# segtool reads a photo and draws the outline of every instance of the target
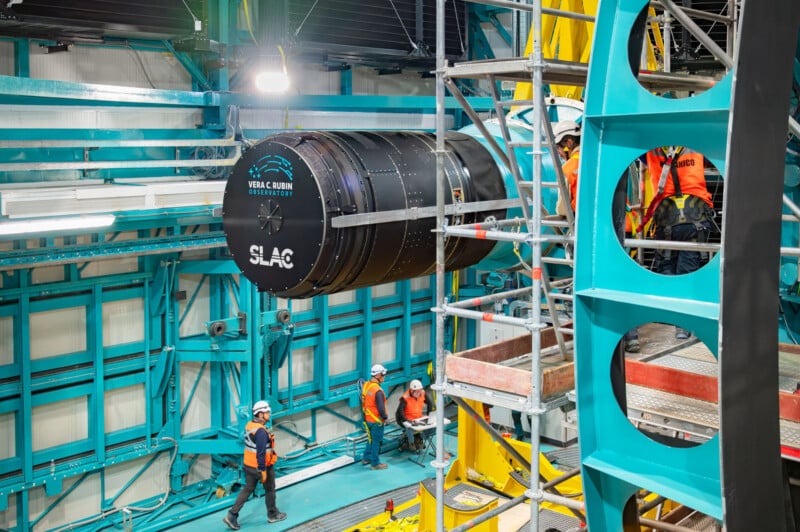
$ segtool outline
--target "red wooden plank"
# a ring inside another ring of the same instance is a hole
[[[795,422],[800,422],[800,395],[796,395],[786,392],[781,391],[779,394],[780,416],[781,418]]]
[[[638,385],[686,397],[717,403],[718,399],[717,378],[632,360],[626,360],[626,383]]]

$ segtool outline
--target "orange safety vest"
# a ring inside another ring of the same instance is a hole
[[[703,154],[684,148],[675,156],[674,166],[677,172],[681,193],[698,197],[713,208],[712,196],[706,185]],[[668,161],[667,155],[661,147],[647,152],[646,159],[653,190],[657,191],[663,167]],[[666,198],[672,196],[676,193],[672,175],[667,175],[662,197]]]
[[[369,423],[381,423],[382,419],[378,410],[375,398],[377,392],[382,390],[379,384],[373,380],[369,380],[364,385],[362,392],[362,407],[365,420]]]
[[[423,416],[423,412],[425,405],[425,397],[424,393],[419,396],[421,397],[413,397],[410,393],[410,389],[403,394],[402,398],[405,402],[405,407],[403,413],[406,420],[415,420],[420,418]]]
[[[274,435],[267,430],[264,424],[251,420],[246,424],[244,439],[245,446],[244,451],[244,465],[258,469],[256,441],[255,436],[256,432],[263,429],[267,432],[268,439],[269,443],[266,449],[265,462],[265,466],[272,466],[277,460],[277,455],[274,450]]]
[[[577,186],[578,179],[579,159],[579,148],[577,145],[573,150],[571,156],[562,167],[562,171],[566,180],[568,186],[570,197],[571,206],[574,213],[576,208]]]

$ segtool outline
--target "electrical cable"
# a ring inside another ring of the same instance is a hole
[[[258,41],[255,36],[253,30],[249,11],[248,0],[242,0],[242,6],[248,31],[252,39],[254,44],[259,45]]]
[[[150,86],[150,88],[155,89],[156,87],[145,66],[143,60],[137,50],[130,45],[127,41],[124,45],[127,48],[132,52],[134,57],[137,61],[144,76],[146,80]]]
[[[711,32],[717,24],[718,20],[714,20],[709,28],[706,33],[710,36]],[[703,44],[701,43],[695,48],[694,53],[697,54],[703,46]],[[718,14],[720,16],[722,16],[725,11],[726,11],[728,7],[726,4]]]
[[[452,0],[452,4],[457,27],[457,31],[459,39],[460,47],[462,55],[464,54],[466,50],[465,47],[459,19],[457,10],[455,0]]]
[[[404,23],[393,1],[394,0],[388,0],[393,9],[400,23],[401,27],[405,33],[407,37],[409,42],[414,50],[418,50],[418,46],[414,42],[406,28]]]
[[[122,525],[124,530],[129,530],[124,527],[130,525],[129,531],[133,529],[133,518],[132,511],[146,512],[150,512],[159,508],[165,503],[168,498],[170,491],[170,486],[169,479],[167,479],[167,486],[165,491],[158,503],[154,506],[149,508],[132,506],[124,506],[119,508],[115,508],[102,512],[96,516],[80,521],[67,524],[53,530],[52,532],[59,532],[65,530],[72,530],[76,527],[81,527],[104,519],[118,512],[122,512]],[[174,438],[168,437],[162,437],[161,440],[171,441],[174,445],[173,452],[167,469],[168,473],[172,468],[178,453],[178,443]]]
[[[193,20],[195,23],[199,21],[199,20],[194,14],[187,3],[186,0],[182,0],[182,2],[191,16]]]
[[[297,37],[302,28],[306,22],[308,18],[319,2],[319,0],[315,0],[314,4],[312,5],[297,28],[294,33],[294,36]]]

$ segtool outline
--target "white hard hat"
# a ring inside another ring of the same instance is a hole
[[[556,123],[553,127],[554,143],[558,144],[563,141],[566,136],[581,137],[581,126],[575,122],[570,120],[564,120]]]
[[[423,386],[420,380],[415,379],[410,382],[409,389],[412,390],[422,390]]]
[[[386,375],[387,371],[385,367],[380,364],[376,364],[372,366],[371,370],[371,374],[372,376],[381,375]]]
[[[271,412],[271,408],[268,402],[263,400],[261,400],[254,403],[252,411],[254,416],[259,413],[267,413]]]

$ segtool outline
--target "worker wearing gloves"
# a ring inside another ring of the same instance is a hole
[[[258,482],[262,484],[265,490],[265,499],[268,523],[274,523],[286,519],[287,515],[279,510],[276,505],[276,494],[274,465],[277,459],[274,436],[266,427],[271,413],[270,405],[265,401],[258,401],[253,406],[253,419],[246,424],[244,439],[244,470],[246,482],[223,521],[231,530],[237,530],[241,527],[238,522],[238,514],[245,502],[255,489]]]
[[[373,470],[387,469],[387,464],[379,462],[379,455],[386,422],[388,418],[386,410],[386,396],[381,386],[387,372],[386,368],[380,364],[374,364],[371,369],[371,379],[364,384],[361,396],[365,427],[368,439],[362,459],[364,465],[370,464]]]
[[[406,439],[400,445],[400,450],[407,449],[413,451],[422,450],[423,441],[420,433],[406,426],[404,422],[413,422],[423,417],[426,413],[430,413],[434,408],[432,400],[428,397],[423,388],[421,381],[415,379],[410,382],[409,388],[400,398],[396,412],[396,421],[404,430],[406,434]]]

